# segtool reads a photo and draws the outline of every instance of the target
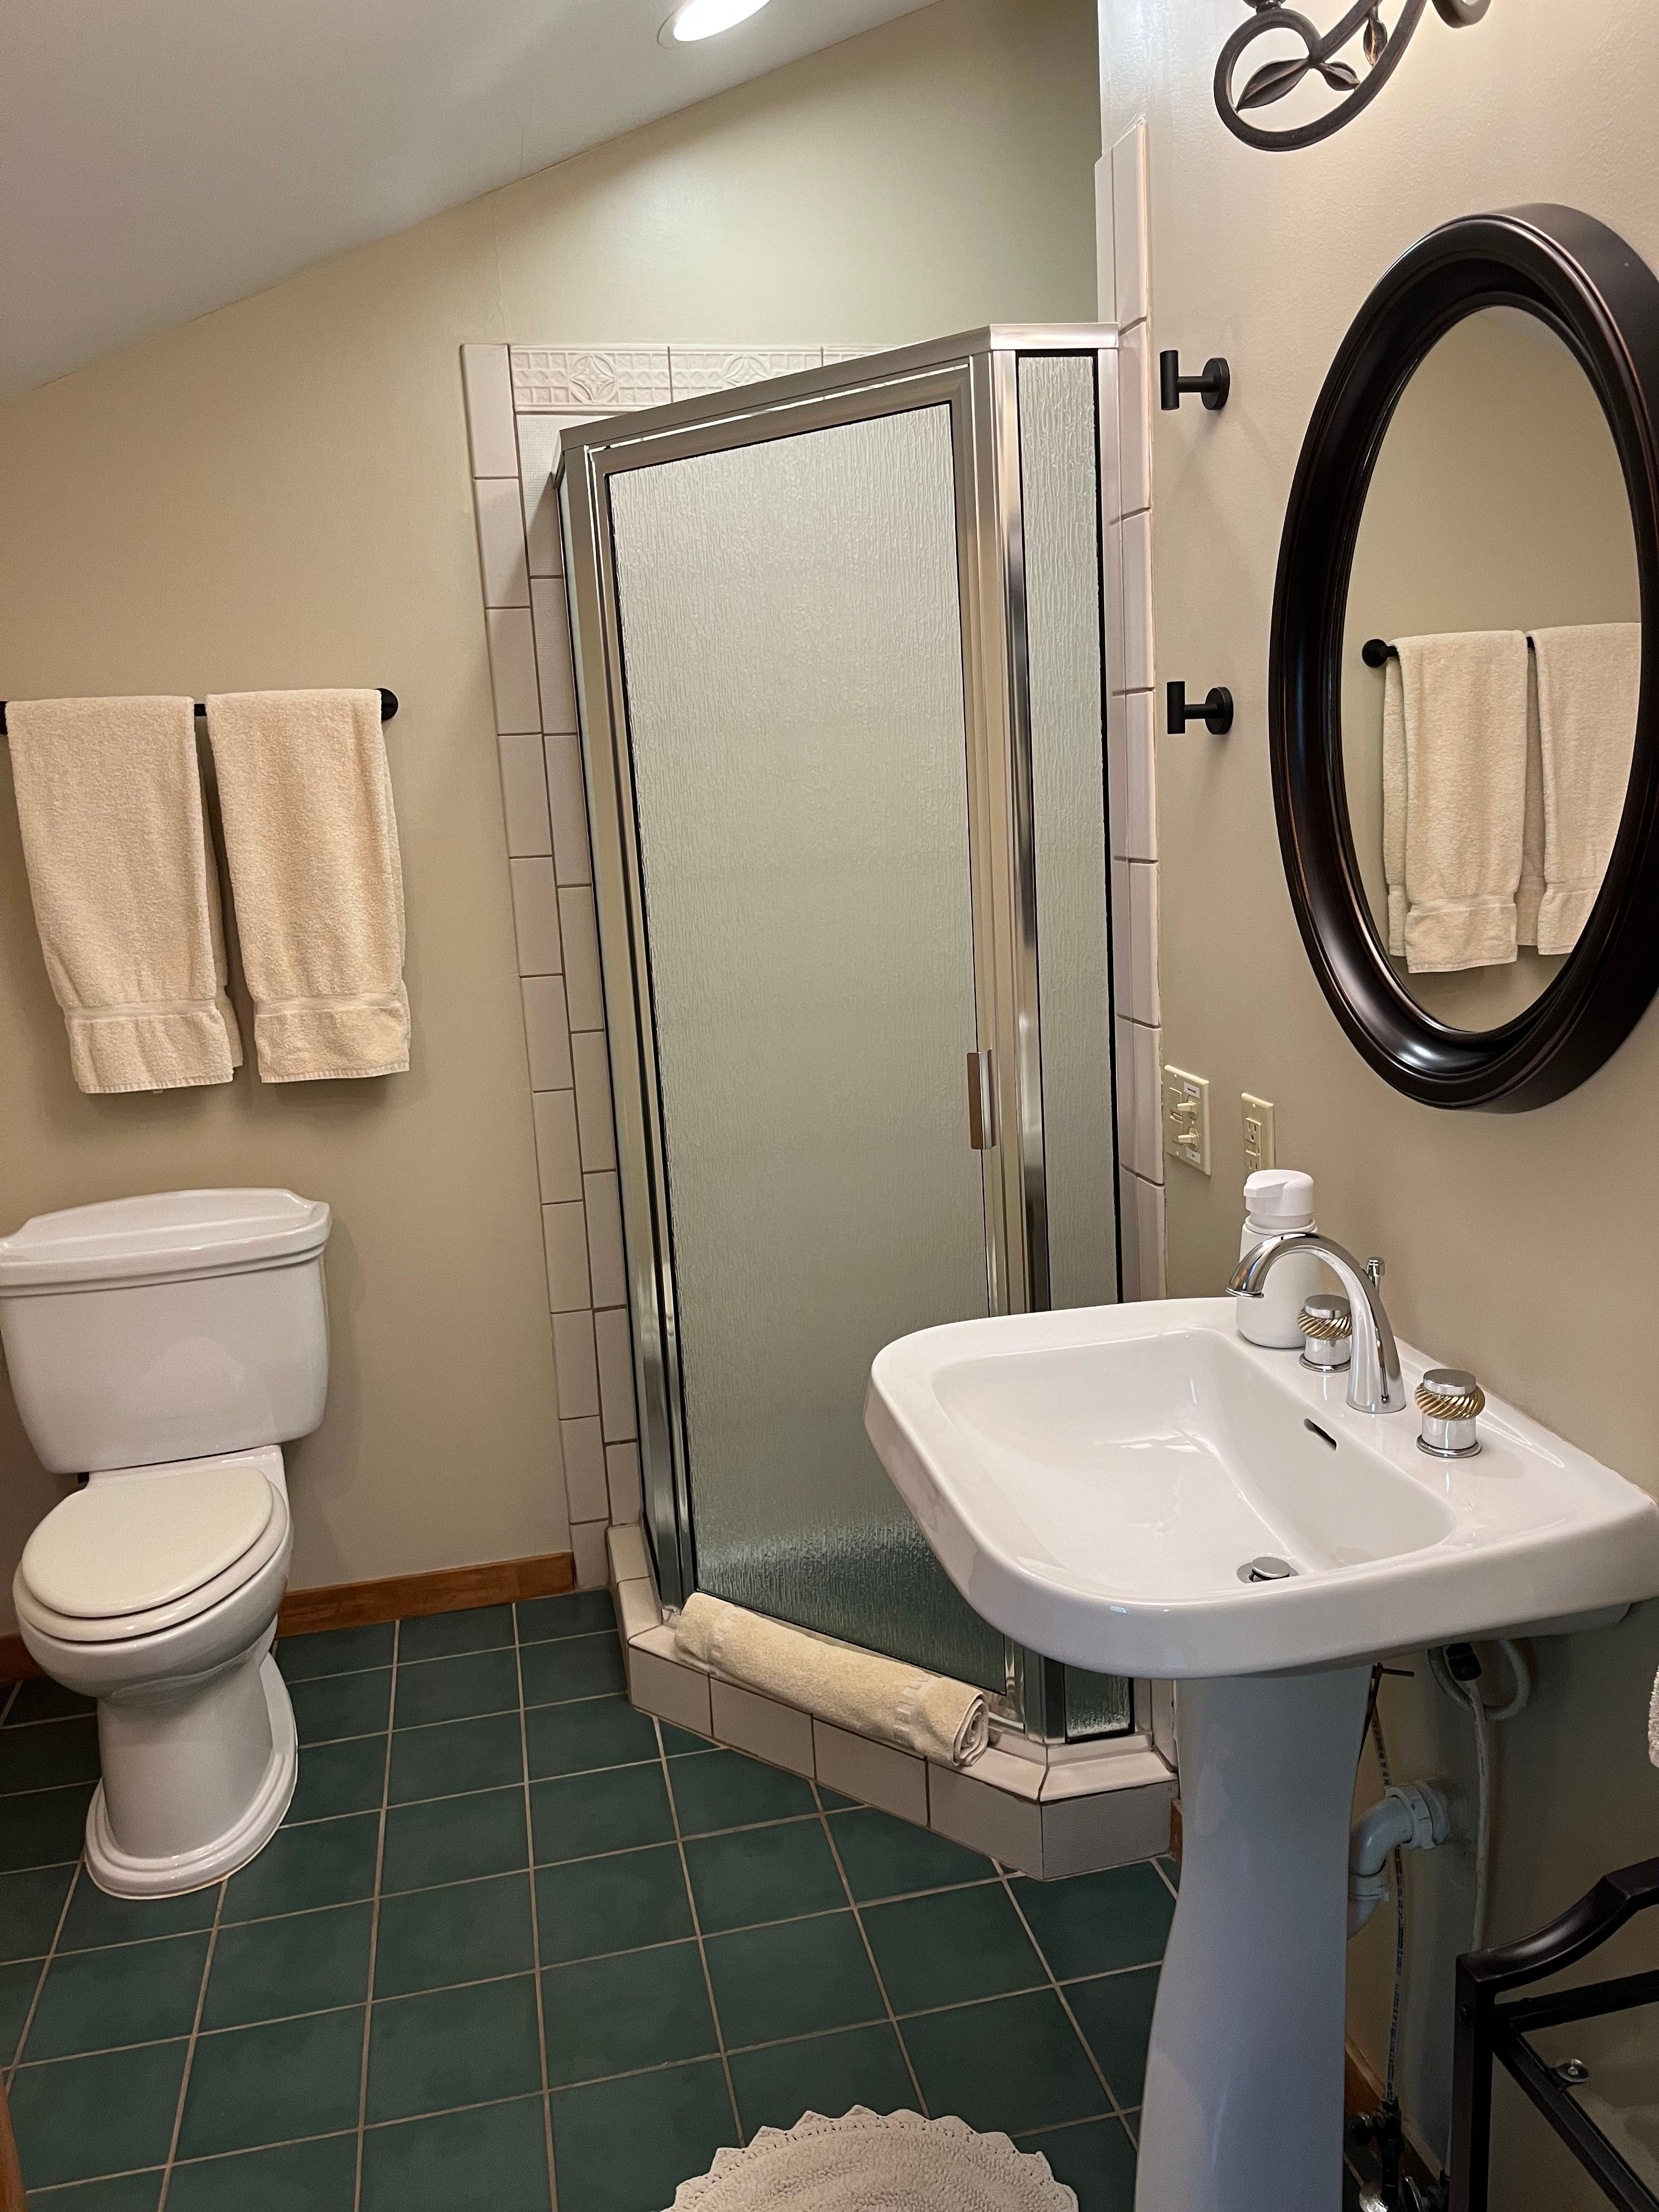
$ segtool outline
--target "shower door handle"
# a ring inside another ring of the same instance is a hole
[[[993,1055],[989,1050],[969,1052],[967,1058],[969,1147],[981,1152],[993,1148],[996,1142],[996,1115],[993,1072]]]

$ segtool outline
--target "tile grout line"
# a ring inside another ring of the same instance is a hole
[[[538,2058],[541,2108],[550,2212],[557,2212],[558,2191],[552,2134],[544,2001],[536,1878],[536,1858],[523,1679],[523,1646],[520,1636],[517,1602],[512,1607],[514,1663],[519,1691],[518,1717],[526,1854],[526,1874],[532,1949],[532,1970]]]
[[[920,2081],[896,2016],[836,1843],[828,1814],[825,1811],[816,1776],[809,1784],[818,1808],[818,1816],[878,1988],[888,2021],[895,2035],[917,2100],[917,2110],[925,2118],[931,2117]]]
[[[657,1738],[659,1759],[701,1967],[738,2147],[743,2147],[746,2137],[738,2108],[723,2027],[714,1991],[701,1918],[690,1877],[689,1866],[666,1749],[663,1742],[660,1721],[653,1717],[652,1724]]]
[[[353,2182],[353,2212],[361,2205],[375,1978],[393,1738],[402,1621],[393,1622],[381,1797],[379,1815],[371,1912],[369,1950],[365,1991]]]
[[[169,2144],[164,2165],[155,2212],[165,2212],[185,2113],[189,2087],[229,1879],[228,1875],[220,1879],[198,1996],[182,2069]]]
[[[1152,1863],[1171,1897],[1178,1905],[1179,1899],[1179,1889],[1177,1884],[1170,1879],[1163,1864],[1161,1856],[1155,1856]]]
[[[41,1963],[33,1997],[9,2059],[0,2069],[0,2081],[9,2085],[20,2067],[45,1986],[46,1977],[57,1955],[70,1906],[85,1870],[83,1862],[77,1859],[55,1924],[52,1942]]]
[[[1084,2033],[1062,1984],[1057,1980],[1045,1953],[1023,1910],[1005,1869],[1001,1877],[1006,1894],[1035,1951],[1048,1980],[1048,1984],[1059,2001],[1089,2062],[1107,2097],[1111,2113],[1122,2124],[1133,2144],[1139,2142],[1087,2037]]]
[[[3,1699],[0,1704],[0,1726],[3,1724],[13,1705],[21,1693],[22,1684],[21,1679],[12,1683]]]

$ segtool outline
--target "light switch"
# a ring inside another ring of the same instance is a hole
[[[1208,1079],[1165,1064],[1163,1073],[1163,1112],[1165,1153],[1207,1176],[1211,1171],[1211,1152]]]
[[[1276,1166],[1274,1108],[1272,1102],[1246,1093],[1242,1095],[1242,1106],[1246,1176]]]

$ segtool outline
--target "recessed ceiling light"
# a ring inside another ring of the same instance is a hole
[[[768,0],[685,0],[662,27],[659,39],[665,44],[697,41],[722,33],[756,14],[768,3]]]

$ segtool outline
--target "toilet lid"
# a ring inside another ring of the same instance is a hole
[[[216,1463],[211,1468],[94,1482],[57,1507],[34,1530],[24,1551],[21,1571],[30,1593],[44,1606],[71,1619],[96,1619],[140,1613],[183,1598],[235,1564],[264,1534],[275,1509],[276,1494],[263,1472],[253,1465]]]

